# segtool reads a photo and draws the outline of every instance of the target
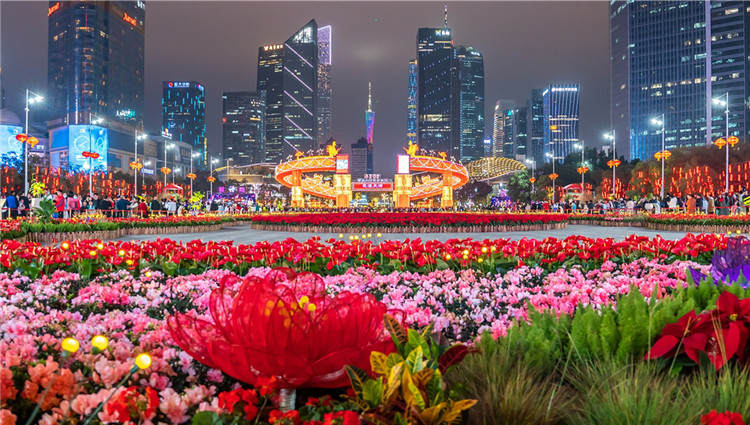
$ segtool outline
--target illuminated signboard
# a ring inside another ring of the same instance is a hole
[[[52,6],[48,8],[48,16],[50,16],[55,12],[60,9],[60,2],[58,1]]]
[[[575,87],[553,87],[552,90],[554,92],[577,92],[579,88]]]
[[[336,156],[336,174],[349,174],[349,154],[341,154]]]
[[[137,20],[133,17],[130,16],[126,13],[124,13],[123,18],[123,20],[129,23],[133,26],[137,26]]]
[[[147,175],[153,175],[155,174],[155,170],[154,169],[146,168],[142,168],[141,173]]]
[[[69,125],[69,167],[72,172],[87,172],[91,169],[98,172],[107,170],[107,155],[109,146],[108,129],[103,127],[92,125]],[[95,159],[84,157],[83,152],[93,152],[100,155]]]
[[[410,156],[405,154],[398,154],[397,157],[397,174],[410,174]]]
[[[169,82],[168,85],[169,87],[180,88],[190,88],[190,82]]]
[[[386,191],[393,191],[393,181],[387,182],[356,182],[352,183],[352,191],[365,191],[363,192],[371,191],[375,192]]]
[[[24,127],[9,125],[0,125],[0,160],[6,159],[3,156],[10,156],[14,154],[19,158],[23,155],[23,144],[16,139],[16,135],[22,133]]]

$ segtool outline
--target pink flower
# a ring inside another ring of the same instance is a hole
[[[190,419],[186,414],[188,407],[187,403],[173,389],[169,388],[160,392],[161,400],[159,406],[159,410],[166,415],[172,423],[177,424],[182,423]]]

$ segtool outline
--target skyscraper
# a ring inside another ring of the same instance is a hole
[[[551,84],[543,91],[544,123],[544,148],[546,160],[556,159],[563,162],[566,155],[571,152],[574,144],[579,142],[578,122],[579,118],[579,102],[580,88],[578,84]],[[547,156],[548,152],[551,157]]]
[[[373,174],[373,164],[372,145],[368,144],[367,139],[363,137],[359,139],[356,143],[351,144],[350,168],[350,172],[352,179],[363,178],[365,174]]]
[[[283,89],[284,93],[283,110],[284,115],[283,132],[284,143],[283,150],[284,155],[290,155],[298,150],[307,151],[315,148],[318,144],[317,132],[319,123],[316,116],[318,93],[318,27],[314,18],[298,31],[284,43],[283,76]]]
[[[264,138],[265,126],[265,110],[264,97],[253,92],[224,92],[223,97],[223,159],[232,159],[232,165],[250,165],[265,162]]]
[[[368,83],[368,107],[365,114],[366,134],[366,139],[368,146],[373,146],[373,139],[374,127],[375,113],[372,109],[372,100],[371,83]]]
[[[277,163],[282,159],[284,122],[283,105],[284,96],[283,81],[283,67],[284,49],[282,44],[259,46],[258,57],[257,88],[257,94],[265,97],[266,112],[265,117],[265,162]]]
[[[417,132],[417,91],[418,87],[417,82],[417,78],[418,68],[416,59],[409,60],[409,71],[407,113],[407,141],[415,144],[418,143]]]
[[[510,123],[512,119],[512,112],[515,108],[515,101],[510,99],[502,99],[497,101],[494,109],[493,126],[493,156],[498,157],[514,158],[515,155],[512,144],[512,135],[508,134],[510,129]]]
[[[321,142],[327,141],[331,136],[331,86],[330,82],[331,62],[331,26],[320,27],[317,32],[318,40],[318,60],[317,101],[318,141]]]
[[[512,124],[513,130],[512,143],[514,147],[516,157],[529,157],[528,142],[527,107],[518,107],[513,112]]]
[[[530,96],[527,102],[527,134],[528,132],[527,155],[538,164],[542,164],[545,160],[544,149],[544,124],[543,89],[532,89]]]
[[[144,104],[144,57],[145,7],[143,1],[48,1],[48,86],[47,93],[50,116],[47,122],[50,128],[76,124],[88,124],[92,116],[104,118],[109,126],[123,124],[130,127],[142,128]]]
[[[730,134],[747,142],[750,113],[745,101],[750,95],[748,76],[750,45],[747,34],[750,27],[750,12],[745,1],[710,1],[635,2],[631,1],[612,1],[610,7],[611,93],[610,120],[617,137],[617,152],[629,153],[631,158],[648,159],[661,148],[661,126],[653,125],[651,119],[664,114],[665,148],[703,145],[726,135],[724,108],[713,108],[712,99],[729,95]]]
[[[163,83],[162,113],[163,119],[162,134],[169,134],[172,140],[187,143],[193,147],[194,152],[199,152],[200,156],[197,162],[198,166],[206,166],[206,151],[205,100],[205,91],[204,86],[194,81],[169,81]]]
[[[418,142],[421,148],[447,152],[449,156],[460,157],[460,146],[457,141],[453,141],[451,136],[452,126],[452,104],[453,72],[454,67],[453,56],[453,42],[450,29],[446,28],[419,28],[417,37],[418,99],[417,105],[418,113]]]
[[[454,125],[458,130],[458,134],[460,149],[460,161],[469,162],[483,157],[484,123],[484,68],[482,54],[473,48],[465,46],[455,47],[456,75],[456,80],[458,88],[458,99],[457,110],[454,116],[458,115],[458,125]]]

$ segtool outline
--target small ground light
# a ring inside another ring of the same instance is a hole
[[[466,256],[470,253],[469,252],[468,250],[464,250],[463,253],[464,256]]]
[[[484,261],[483,258],[479,257],[481,258],[478,258],[478,262],[481,263]]]
[[[135,364],[138,368],[142,369],[146,369],[147,368],[151,365],[152,361],[151,356],[147,353],[142,353],[135,357]]]
[[[75,353],[80,348],[80,344],[75,338],[69,337],[67,338],[66,338],[62,341],[61,346],[63,350],[69,353]]]
[[[450,260],[451,259],[451,255],[449,254],[448,253],[445,257],[446,260]]]
[[[101,250],[105,247],[104,246],[102,243],[99,243],[97,246],[98,249]]]
[[[123,256],[125,255],[125,251],[123,250],[119,250],[118,253],[119,256]]]
[[[487,248],[488,247],[482,247],[481,249],[482,253],[486,253],[488,251]]]
[[[368,238],[371,238],[372,236],[371,232],[370,234],[369,232],[367,235]]]
[[[92,338],[92,346],[96,348],[101,351],[104,351],[108,346],[109,341],[107,337],[103,335],[97,335]]]
[[[67,242],[63,242],[61,246],[64,250],[68,250],[70,248],[70,244]]]
[[[94,250],[91,250],[90,253],[91,256],[96,256],[97,254],[98,253]]]
[[[350,241],[354,239],[354,236],[350,235],[349,238]]]
[[[152,273],[151,271],[147,271],[145,274],[146,277],[151,277]]]
[[[343,238],[344,235],[343,234],[339,234],[338,236],[339,238]]]
[[[377,235],[375,235],[379,238],[383,235],[381,233],[377,233]]]

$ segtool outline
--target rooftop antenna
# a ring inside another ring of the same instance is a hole
[[[368,82],[368,112],[373,110],[372,109],[371,106],[372,106],[371,89],[371,82]]]
[[[445,4],[444,13],[444,28],[448,29],[448,17],[447,4]]]

